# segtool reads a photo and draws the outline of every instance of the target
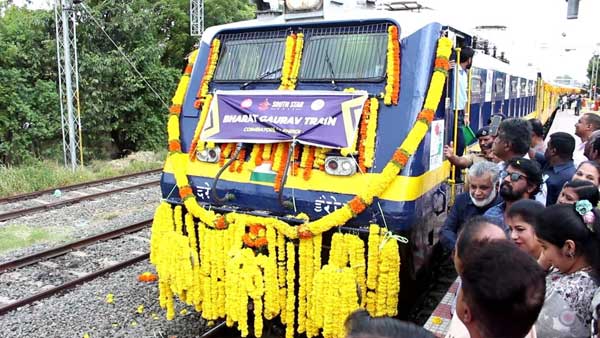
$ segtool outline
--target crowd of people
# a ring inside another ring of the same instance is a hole
[[[468,161],[454,155],[450,148],[446,148],[446,156],[455,166],[468,167],[466,183],[467,191],[457,196],[455,202],[439,234],[440,244],[452,259],[461,284],[456,308],[448,337],[596,337],[598,330],[597,322],[600,299],[600,212],[596,208],[600,198],[600,116],[589,113],[581,116],[575,126],[574,134],[582,140],[577,148],[575,138],[568,133],[557,132],[548,136],[544,142],[542,125],[538,120],[506,119],[501,123],[496,135],[490,135],[489,128],[482,128],[477,134],[481,152],[480,159]],[[527,288],[518,286],[514,278],[527,282]],[[489,245],[504,239],[508,243]],[[526,331],[520,324],[528,324]],[[464,264],[472,260],[472,265]]]
[[[459,287],[447,338],[528,338],[599,337],[600,287],[600,211],[596,208],[600,198],[600,115],[582,114],[575,127],[575,135],[581,139],[581,146],[577,147],[574,137],[567,133],[559,132],[549,135],[544,143],[542,124],[538,120],[504,119],[500,124],[495,135],[490,127],[483,127],[476,133],[481,153],[456,156],[450,147],[445,147],[445,155],[450,162],[460,168],[468,168],[465,180],[466,192],[458,195],[439,233],[439,244],[456,271]],[[435,337],[418,326],[388,318],[372,318],[363,310],[350,315],[346,323],[348,338]]]

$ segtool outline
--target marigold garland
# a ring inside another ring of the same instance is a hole
[[[214,38],[209,51],[209,55],[202,80],[201,80],[199,89],[197,93],[196,100],[194,103],[194,107],[197,109],[201,109],[206,102],[204,101],[208,93],[209,89],[209,85],[214,75],[219,56],[219,52],[221,43],[218,38]]]
[[[192,141],[189,152],[188,151],[190,160],[194,161],[196,158],[195,154],[197,150],[203,150],[205,147],[203,142],[201,142],[200,147],[198,144],[200,135],[203,128],[206,120],[208,116],[210,108],[210,104],[212,101],[213,97],[211,94],[207,94],[204,100],[205,104],[202,107],[200,115]]]
[[[294,148],[293,156],[292,173],[293,176],[297,176],[298,174],[300,163],[299,159],[300,151],[300,146],[298,145],[297,144]]]
[[[375,148],[375,142],[377,129],[378,117],[379,101],[375,98],[371,98],[370,100],[368,120],[366,128],[366,136],[364,142],[364,167],[368,168],[372,167],[374,162]]]
[[[185,198],[184,203],[186,211],[197,220],[198,244],[201,249],[199,255],[199,283],[195,280],[193,240],[182,234],[181,209],[174,214],[168,203],[163,202],[156,212],[151,239],[151,261],[155,265],[159,277],[160,305],[167,308],[167,318],[171,319],[174,315],[173,297],[175,292],[183,301],[198,302],[194,292],[199,292],[202,301],[196,307],[205,319],[212,320],[226,316],[229,325],[232,321],[230,315],[236,317],[239,328],[243,330],[244,317],[247,307],[248,292],[245,293],[246,303],[242,300],[243,296],[231,297],[236,302],[230,302],[229,292],[233,292],[229,283],[230,279],[242,278],[240,273],[228,273],[229,264],[233,264],[228,253],[241,250],[245,226],[253,222],[276,229],[277,255],[277,275],[271,274],[271,285],[277,281],[278,287],[278,301],[281,318],[287,325],[286,335],[293,335],[295,322],[294,282],[287,279],[294,270],[295,253],[293,243],[286,242],[286,238],[295,239],[299,237],[300,232],[311,235],[306,240],[313,240],[313,257],[314,287],[311,294],[317,294],[316,287],[320,269],[321,234],[335,226],[344,224],[355,215],[348,204],[325,216],[296,227],[274,218],[229,213],[226,217],[230,227],[222,231],[210,228],[219,215],[200,206],[194,198]],[[424,111],[420,115],[401,146],[397,148],[393,158],[399,159],[400,163],[390,160],[380,175],[374,177],[365,191],[357,195],[367,206],[388,187],[405,165],[409,157],[413,154],[427,132],[431,115]],[[385,302],[380,302],[385,309],[381,310],[390,313],[392,307],[391,296],[399,287],[392,283],[392,276],[397,275],[390,266],[373,265],[370,252],[367,268],[367,286],[366,305],[369,309],[369,293],[385,292]],[[437,69],[433,74],[423,109],[434,110],[439,102],[445,79],[445,74]],[[186,173],[189,156],[178,152],[171,152],[168,159],[173,169],[176,182],[180,189],[189,185]],[[313,320],[314,311],[309,297],[307,303],[308,318],[304,324],[308,335],[314,333],[315,327],[331,327],[322,334],[336,336],[332,318],[325,321]],[[328,312],[341,323],[342,310],[358,306],[358,301],[344,300],[345,305]],[[169,140],[178,139],[179,115],[173,114],[170,118],[173,122],[168,125]],[[451,42],[446,38],[441,38],[438,43],[437,57],[449,57]],[[355,291],[339,289],[340,300],[346,295],[356,294],[356,284],[342,283]],[[375,267],[387,272],[387,276],[380,278],[369,276]],[[382,246],[381,257],[393,252],[387,243]],[[348,277],[356,281],[355,271],[347,266]],[[271,159],[271,151],[266,152],[266,146],[261,159]],[[374,278],[376,282],[375,289],[371,289],[369,281]],[[308,165],[310,150],[303,160]],[[260,280],[254,279],[251,285],[260,285]],[[308,259],[306,255],[301,261],[307,265]],[[300,267],[307,277],[308,269]],[[343,279],[337,276],[332,280],[339,281]],[[349,258],[352,267],[352,255],[351,250]],[[333,275],[322,280],[331,280]],[[189,218],[186,214],[186,228]],[[369,253],[372,246],[369,239]],[[263,316],[267,307],[265,302]],[[389,239],[388,243],[397,242]],[[286,256],[286,249],[291,251]]]
[[[278,90],[284,90],[288,89],[289,81],[292,70],[294,58],[296,39],[297,38],[296,34],[292,33],[286,37],[285,46],[283,67],[281,73],[281,84]]]
[[[400,49],[398,35],[398,27],[393,25],[388,28],[387,58],[387,80],[385,88],[384,100],[384,104],[389,105],[397,105],[399,96],[400,74]]]
[[[289,153],[289,149],[290,145],[289,143],[280,143],[278,147],[278,151],[276,157],[275,155],[274,163],[278,163],[276,170],[277,172],[274,184],[274,191],[278,193],[281,189],[281,186],[283,182],[284,177],[283,177],[287,162]]]
[[[329,150],[326,148],[321,147],[317,147],[315,151],[315,157],[313,167],[320,170],[324,170],[324,166],[327,153]]]
[[[379,226],[375,224],[371,224],[369,229],[368,250],[367,276],[366,285],[367,289],[365,302],[367,310],[371,316],[375,316],[377,312],[376,304],[377,278],[379,271],[379,245],[381,241],[380,238],[380,230]]]
[[[291,242],[287,242],[287,263],[286,270],[287,268],[286,285],[287,290],[286,309],[286,338],[293,338],[295,329],[295,261],[295,245]]]
[[[311,176],[312,171],[315,159],[315,154],[316,148],[312,146],[304,146],[304,150],[303,157],[305,152],[306,154],[306,158],[307,159],[303,160],[304,164],[304,169],[303,176],[304,180],[309,180]]]

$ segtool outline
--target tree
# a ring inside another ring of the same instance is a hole
[[[54,38],[53,17],[49,11],[31,10],[4,4],[3,14],[0,18],[0,80],[0,159],[0,163],[19,163],[34,157],[49,157],[58,156],[61,152],[61,141],[59,103],[55,83],[57,76],[55,59],[56,51]]]
[[[184,58],[192,49],[198,38],[189,36],[189,0],[85,0],[78,13],[77,37],[78,41],[81,114],[84,154],[86,158],[101,158],[128,150],[151,150],[164,148],[166,135],[165,129],[168,107],[186,62]],[[32,157],[45,157],[62,158],[62,137],[57,83],[55,27],[53,10],[30,10],[13,6],[9,0],[0,0],[0,107],[0,162],[5,163],[18,163]],[[244,0],[206,0],[206,26],[253,18],[253,7]],[[104,32],[114,41],[129,58],[135,69],[124,59]]]

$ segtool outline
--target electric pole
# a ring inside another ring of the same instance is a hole
[[[55,0],[54,9],[56,28],[57,58],[59,81],[59,89],[62,133],[63,141],[63,149],[65,166],[70,167],[73,172],[78,166],[83,164],[83,154],[81,140],[81,126],[79,98],[79,85],[76,29],[77,24],[76,13],[74,6],[82,1],[80,0]]]
[[[190,36],[202,36],[204,29],[204,0],[190,0]]]

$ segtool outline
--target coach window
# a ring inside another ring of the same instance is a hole
[[[503,79],[497,79],[495,82],[495,92],[498,93],[503,93],[504,91],[504,83]]]
[[[472,95],[481,95],[483,87],[483,85],[481,77],[478,75],[473,75],[471,81],[471,91]]]
[[[517,94],[518,87],[517,85],[517,81],[515,80],[511,80],[511,84],[510,88],[511,92],[511,96],[512,94],[513,96]]]

